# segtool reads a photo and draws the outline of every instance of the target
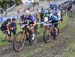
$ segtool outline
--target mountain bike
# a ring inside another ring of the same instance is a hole
[[[51,38],[51,26],[52,24],[48,21],[48,17],[44,17],[44,23],[43,21],[44,26],[43,39],[45,43],[46,43],[50,42]]]
[[[54,41],[59,33],[59,28],[55,27],[54,28],[54,24],[47,22],[47,24],[46,22],[44,26],[43,39],[45,43],[51,42],[49,41],[52,39],[53,37]],[[56,23],[55,22],[55,24],[56,24]]]
[[[35,45],[37,42],[37,30],[35,29],[31,29],[35,32],[32,32],[30,29],[29,31],[30,24],[27,23],[26,25],[25,23],[24,30],[17,33],[14,39],[13,44],[13,49],[17,52],[21,51],[24,47],[26,43],[26,41],[29,41],[30,46],[31,45]]]
[[[51,24],[49,23],[45,23],[44,26],[43,38],[44,42],[46,43],[50,42],[51,38],[51,26],[50,28]]]

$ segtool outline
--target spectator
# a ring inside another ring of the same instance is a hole
[[[10,40],[11,34],[10,36],[10,31],[9,27],[10,29],[11,19],[9,17],[1,26],[1,30],[3,33],[3,41],[5,41],[7,40],[6,37],[8,33],[8,40]]]
[[[41,9],[40,18],[41,20],[39,21],[43,22],[44,21],[43,18],[44,14],[43,13],[44,9],[42,7]],[[40,27],[43,28],[43,24],[40,24]]]
[[[11,27],[11,34],[12,32],[14,37],[16,34],[17,27],[16,23],[16,20],[17,19],[13,18],[11,24],[12,29]],[[14,38],[13,36],[12,38]]]

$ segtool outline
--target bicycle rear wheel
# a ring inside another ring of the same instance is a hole
[[[59,33],[59,28],[54,29],[56,28],[54,28],[52,34],[54,41]]]
[[[17,52],[21,51],[24,47],[26,39],[26,37],[25,32],[21,31],[17,33],[14,39],[13,44],[13,49]]]

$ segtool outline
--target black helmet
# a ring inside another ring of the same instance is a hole
[[[16,19],[14,18],[12,18],[12,21],[16,21]]]
[[[11,22],[11,19],[9,18],[5,21],[10,22]]]

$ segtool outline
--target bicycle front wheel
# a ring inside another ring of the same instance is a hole
[[[17,52],[21,51],[24,47],[26,39],[26,37],[25,32],[21,31],[17,33],[14,39],[13,44],[13,49]]]
[[[51,33],[48,31],[44,31],[43,34],[43,39],[45,43],[46,43],[50,42],[51,38]]]
[[[30,34],[29,40],[29,44],[32,45],[36,45],[37,41],[37,32]]]

